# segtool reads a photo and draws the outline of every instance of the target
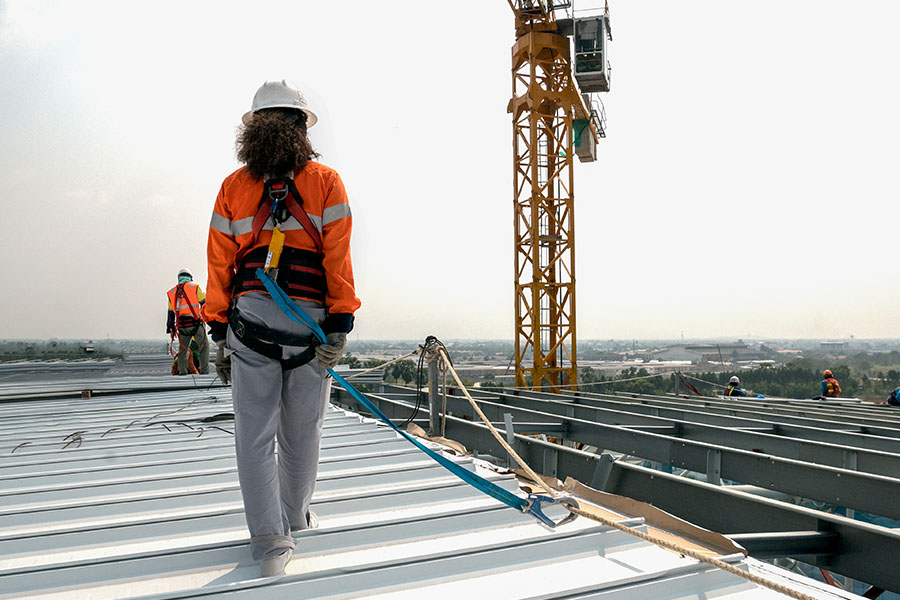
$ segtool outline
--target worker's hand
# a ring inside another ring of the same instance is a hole
[[[225,345],[226,341],[223,339],[216,342],[217,348],[215,364],[217,375],[224,385],[228,385],[231,381],[231,355],[225,356]]]
[[[327,333],[326,339],[326,343],[316,346],[315,351],[317,357],[320,365],[326,369],[330,369],[337,365],[342,355],[347,342],[347,334],[342,332]]]

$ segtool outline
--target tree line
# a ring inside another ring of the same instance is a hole
[[[839,364],[821,357],[797,359],[782,366],[764,366],[756,369],[707,372],[687,375],[688,381],[704,395],[722,394],[731,376],[738,376],[742,387],[754,395],[789,398],[811,398],[820,394],[820,384],[825,369],[831,369],[842,388],[842,396],[874,401],[883,400],[892,390],[900,385],[900,351],[878,354],[859,354],[841,360]],[[643,367],[631,367],[614,376],[605,376],[589,366],[579,370],[579,390],[603,393],[619,392],[656,395],[663,395],[675,392],[690,393],[683,385],[676,387],[677,377],[673,372],[653,376]],[[412,360],[403,360],[386,367],[385,381],[415,385],[418,365]],[[388,361],[379,360],[361,360],[348,353],[340,362],[354,368],[372,368]],[[500,383],[487,379],[479,383],[482,388],[501,387]]]

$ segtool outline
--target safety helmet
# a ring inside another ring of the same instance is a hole
[[[824,377],[827,378],[832,377],[833,375],[832,371],[826,369],[823,374]]]
[[[180,277],[183,275],[190,277],[193,279],[192,274],[188,269],[184,268],[185,269],[181,269],[178,273],[178,277]]]
[[[252,115],[260,110],[270,108],[292,108],[304,112],[307,117],[307,128],[312,127],[317,121],[317,116],[308,107],[307,101],[302,93],[282,80],[272,82],[266,81],[257,91],[253,98],[251,110],[243,115],[242,121],[245,125],[249,124]]]
[[[736,376],[732,376],[729,381],[729,383],[734,384],[740,384],[740,381],[738,377]]]

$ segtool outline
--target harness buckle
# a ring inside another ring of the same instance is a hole
[[[560,496],[555,498],[546,495],[534,494],[529,494],[524,512],[531,514],[545,525],[551,528],[556,528],[574,520],[577,516],[575,513],[571,512],[559,521],[555,522],[543,513],[541,504],[556,504],[577,509],[579,505],[575,499],[569,496]]]
[[[286,199],[289,193],[288,187],[283,183],[279,182],[271,185],[268,192],[269,198],[273,200],[274,204],[280,202]]]

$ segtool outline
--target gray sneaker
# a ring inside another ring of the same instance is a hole
[[[308,529],[317,529],[319,526],[319,521],[316,513],[309,509],[307,516]]]
[[[293,553],[292,549],[288,548],[279,554],[263,559],[260,564],[260,571],[261,577],[270,577],[283,575],[286,565],[290,562]]]

